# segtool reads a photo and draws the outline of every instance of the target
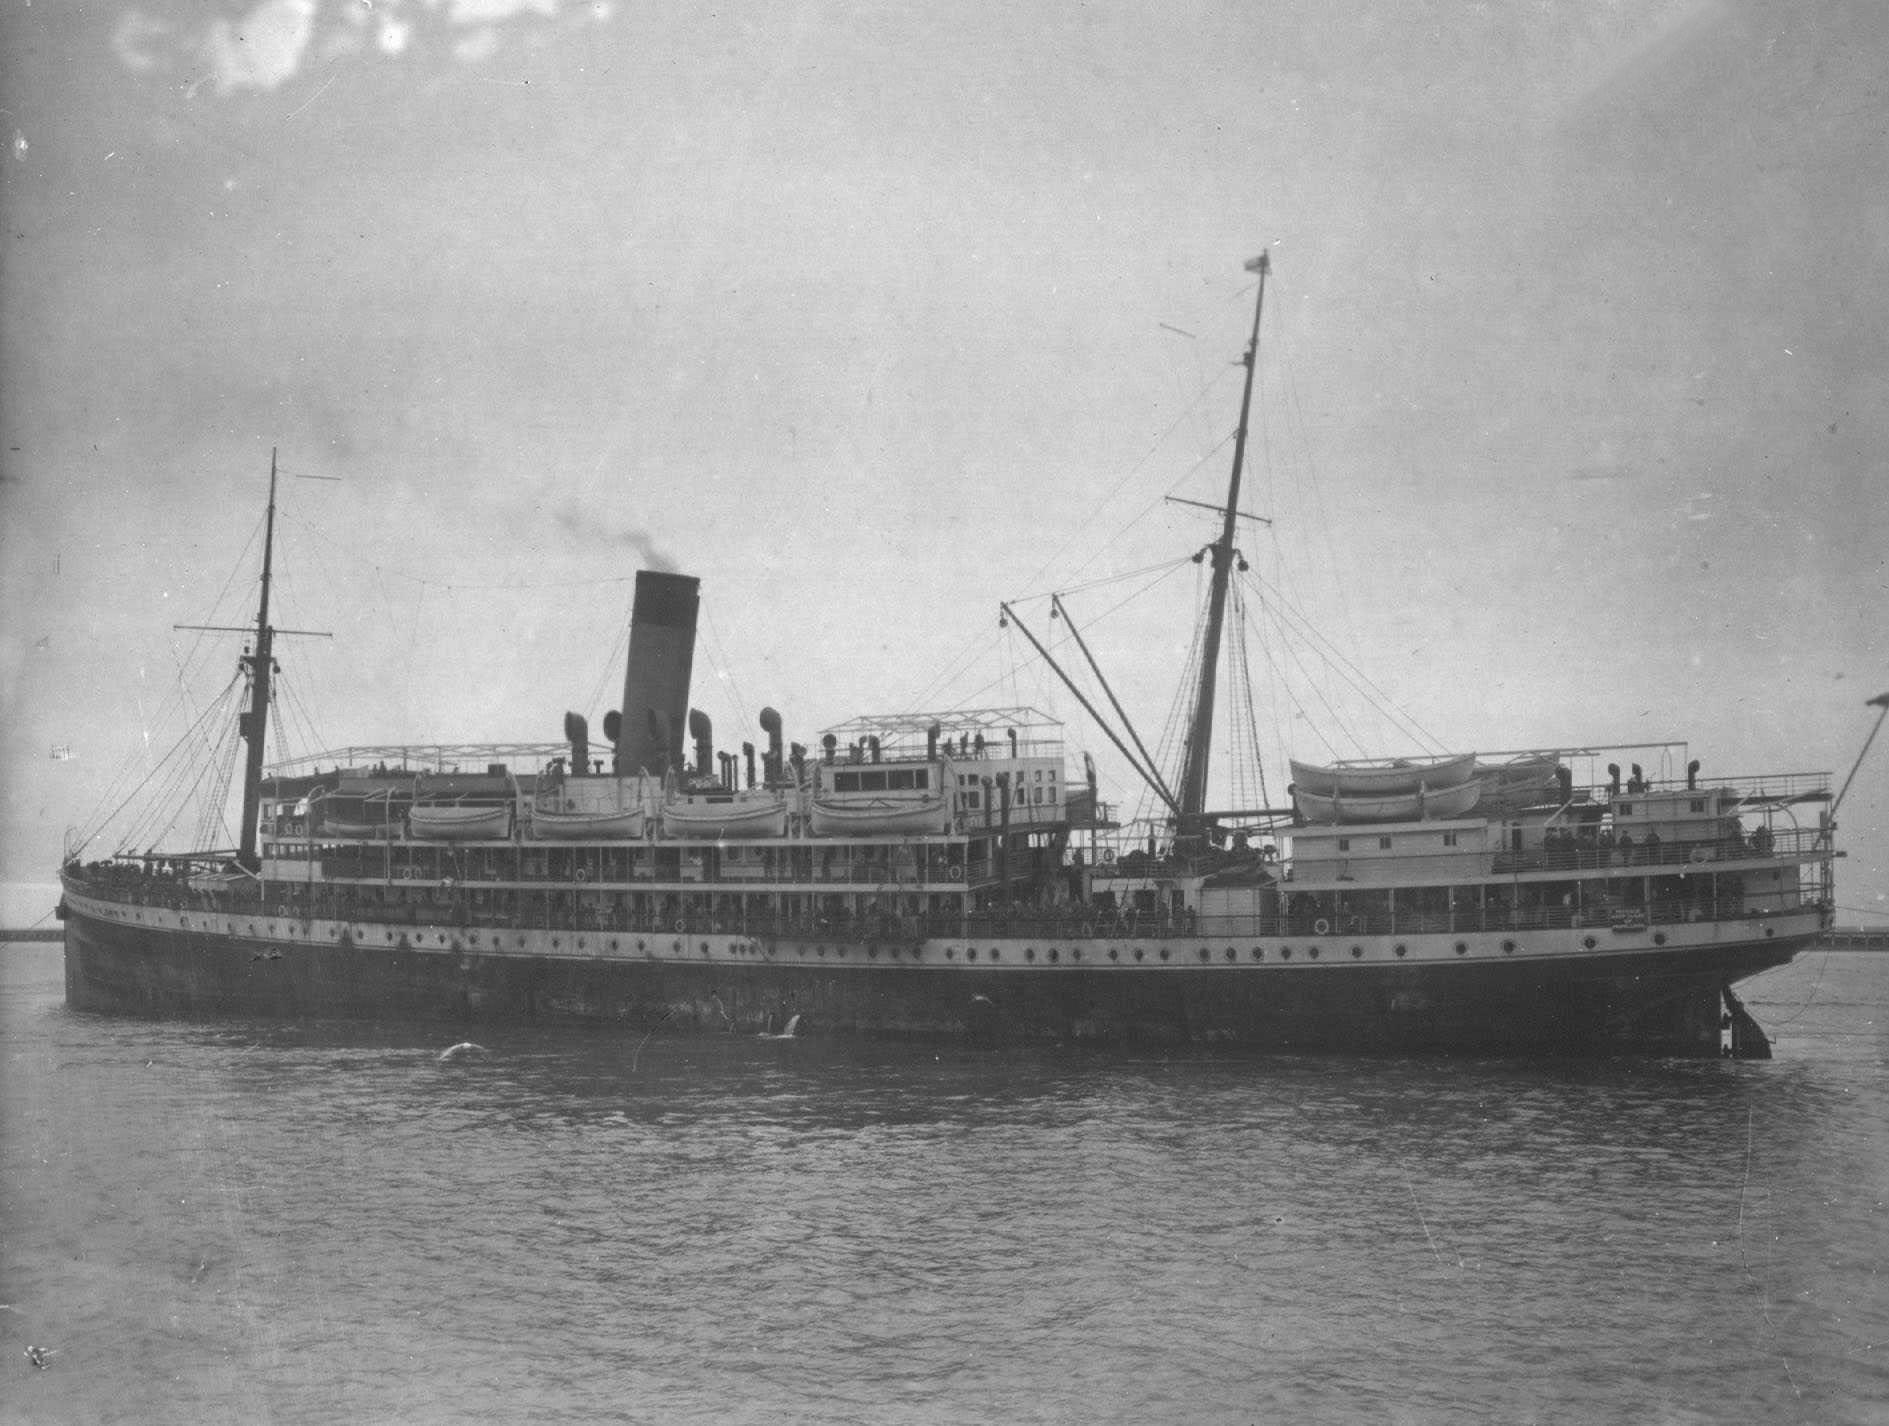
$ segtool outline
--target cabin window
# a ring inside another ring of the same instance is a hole
[[[969,790],[964,795],[966,809],[977,810],[981,805],[981,793],[976,790]]]
[[[1689,803],[1689,810],[1694,813],[1703,813],[1706,809],[1706,802],[1702,799],[1692,799]]]
[[[1043,800],[1043,790],[1040,786],[1032,789],[1033,796],[1032,800],[1034,804],[1041,804]]]
[[[929,785],[929,769],[918,769],[913,773],[914,785],[917,789],[927,789]]]
[[[1378,848],[1384,850],[1389,850],[1392,845],[1392,839],[1387,836],[1381,836],[1378,841]]]
[[[1341,852],[1346,852],[1350,850],[1350,838],[1339,838],[1337,841],[1337,850]]]
[[[1631,816],[1633,812],[1633,804],[1630,802],[1620,802],[1617,806],[1617,815],[1622,816]]]
[[[888,790],[910,790],[913,786],[913,772],[909,770],[895,770],[886,774]]]
[[[841,772],[834,775],[834,791],[843,792],[858,791],[859,773]]]
[[[1454,847],[1458,845],[1458,834],[1455,832],[1446,832],[1442,834],[1442,844],[1447,847]]]
[[[883,771],[876,772],[865,772],[858,774],[860,780],[859,785],[861,791],[885,791],[887,786],[887,774]]]

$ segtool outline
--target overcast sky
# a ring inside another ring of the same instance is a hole
[[[567,706],[598,720],[618,699],[631,573],[656,558],[702,578],[706,621],[694,696],[735,744],[771,702],[799,741],[857,713],[1025,701],[1065,717],[1117,796],[1133,797],[1122,762],[1035,670],[995,604],[1181,558],[1213,536],[1209,516],[1159,499],[1222,497],[1256,252],[1274,256],[1245,508],[1277,520],[1241,534],[1251,561],[1409,717],[1454,749],[1683,738],[1711,773],[1850,768],[1889,679],[1884,560],[1889,543],[1889,119],[1881,6],[1197,4],[671,7],[544,0],[9,5],[4,16],[4,663],[4,878],[42,881],[123,766],[161,751],[229,678],[238,649],[169,626],[253,618],[256,539],[272,445],[289,473],[282,496],[277,623],[335,634],[280,649],[301,709],[294,745],[556,738]],[[1149,737],[1166,721],[1198,577],[1191,565],[1107,620],[1134,580],[1071,597]],[[1252,653],[1272,786],[1286,757],[1413,750],[1299,652]],[[1845,806],[1840,905],[1889,918],[1889,747]]]

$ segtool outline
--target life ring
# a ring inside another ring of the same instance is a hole
[[[403,879],[414,879],[416,875],[415,869],[412,865],[407,865],[401,869],[401,875]]]
[[[963,867],[953,866],[949,869],[948,876],[949,880],[956,882],[963,880]]]
[[[587,869],[583,868],[579,868],[575,874],[575,880],[581,883],[589,881],[589,874]]]
[[[674,924],[674,930],[679,933],[686,931],[687,927],[685,918],[678,917]]]
[[[1331,928],[1328,920],[1324,918],[1318,918],[1313,924],[1313,930],[1315,934],[1322,935],[1329,934]]]
[[[1100,859],[1105,863],[1113,863],[1116,859],[1116,851],[1112,848],[1106,848],[1102,850]]]

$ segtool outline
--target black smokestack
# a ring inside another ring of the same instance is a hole
[[[689,733],[695,744],[696,770],[699,775],[709,776],[713,759],[712,723],[708,715],[697,708],[689,713]]]
[[[699,580],[693,577],[647,570],[637,572],[621,720],[615,750],[617,770],[629,774],[641,769],[659,775],[667,771],[674,735],[685,726],[699,598]],[[661,749],[656,748],[656,730],[661,729]]]

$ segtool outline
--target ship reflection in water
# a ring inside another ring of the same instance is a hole
[[[1889,1307],[1877,1277],[1881,1146],[1889,1140],[1889,958],[1819,952],[1749,984],[1750,1002],[1781,1039],[1777,1061],[1225,1057],[919,1047],[719,1034],[481,1029],[483,1053],[439,1058],[456,1037],[434,1026],[189,1025],[70,1014],[54,948],[9,948],[1,967],[10,1334],[60,1353],[8,1389],[23,1419],[253,1420],[616,1419],[681,1422],[1710,1420],[1732,1403],[1777,1421],[1853,1421],[1879,1393]]]

